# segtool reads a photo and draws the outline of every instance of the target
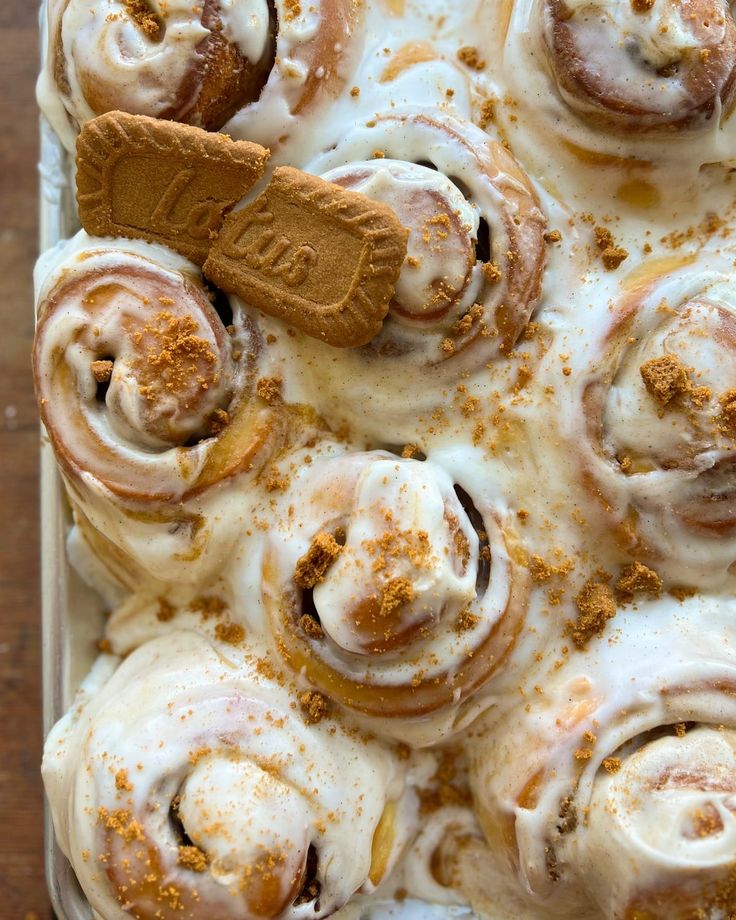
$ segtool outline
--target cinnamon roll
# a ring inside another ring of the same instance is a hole
[[[33,358],[35,382],[42,420],[62,470],[80,527],[115,570],[124,572],[131,559],[134,582],[140,569],[157,578],[195,581],[217,564],[242,523],[246,498],[241,486],[257,475],[284,438],[282,410],[267,404],[255,391],[260,337],[255,325],[234,302],[232,324],[226,330],[194,265],[160,246],[127,241],[95,240],[82,233],[41,262],[38,273],[38,321]]]
[[[278,653],[295,673],[301,673],[311,686],[380,727],[382,732],[422,746],[456,731],[483,705],[481,691],[507,661],[523,623],[525,583],[510,555],[511,532],[492,507],[478,508],[441,468],[428,461],[403,460],[381,451],[313,460],[296,471],[266,542],[263,557],[263,599]]]
[[[580,188],[580,166],[592,171],[583,177],[588,203],[604,187],[624,202],[633,182],[646,188],[635,208],[647,207],[646,202],[678,192],[675,173],[693,182],[701,165],[732,161],[736,121],[731,115],[736,99],[736,25],[731,2],[715,0],[514,0],[511,16],[503,31],[502,54],[507,95],[494,110],[515,151],[553,186],[568,182],[570,195]],[[495,21],[490,31],[499,31]]]
[[[193,632],[183,631],[141,647],[115,669],[117,659],[107,655],[99,661],[75,706],[56,726],[47,740],[43,772],[58,838],[94,911],[110,920],[216,917],[249,920],[327,917],[358,891],[371,892],[392,867],[412,826],[413,806],[404,786],[404,769],[392,750],[324,716],[318,723],[299,704],[296,689],[268,675],[267,663],[248,648],[214,643]]]
[[[544,235],[546,222],[530,180],[510,154],[473,125],[431,109],[381,115],[351,133],[307,167],[332,182],[390,204],[409,231],[408,251],[382,331],[365,346],[338,354],[322,343],[285,338],[285,362],[294,363],[295,352],[301,358],[298,376],[309,400],[328,418],[334,418],[336,404],[352,421],[384,443],[388,423],[404,413],[431,409],[442,388],[509,356],[540,300],[546,260]],[[403,427],[390,436],[411,439]],[[269,325],[276,336],[284,330]]]
[[[474,368],[511,350],[539,301],[545,260],[544,232],[546,223],[531,182],[510,154],[473,125],[434,111],[418,111],[380,116],[351,134],[310,167],[337,184],[390,204],[410,233],[407,256],[384,329],[369,345],[365,360],[410,362],[428,367],[428,373],[445,366]]]
[[[544,0],[543,7],[545,45],[549,64],[560,93],[571,110],[596,124],[618,131],[667,131],[697,129],[712,119],[718,121],[731,115],[736,91],[736,28],[730,3],[725,0],[620,0],[609,2],[594,0]]]
[[[736,303],[730,266],[713,260],[712,268],[684,257],[681,265],[655,262],[632,275],[603,338],[594,345],[601,357],[592,369],[580,375],[578,419],[585,432],[573,425],[569,435],[582,448],[583,474],[586,484],[617,530],[620,543],[633,554],[654,559],[681,579],[687,570],[691,578],[722,576],[736,558],[736,389]]]
[[[525,895],[529,914],[665,920],[726,917],[736,908],[736,650],[727,637],[733,634],[733,610],[728,601],[699,596],[680,605],[670,598],[651,603],[621,617],[619,638],[598,640],[583,654],[549,666],[533,699],[491,728],[468,738],[477,811],[490,843],[488,854],[500,875],[513,866],[517,892]]]
[[[357,8],[350,0],[320,0],[303,6],[279,0],[96,0],[46,0],[48,58],[39,85],[39,102],[68,149],[73,150],[75,129],[98,114],[117,109],[196,125],[218,131],[241,109],[244,114],[243,132],[254,137],[275,144],[291,119],[339,86],[346,53],[357,25]]]

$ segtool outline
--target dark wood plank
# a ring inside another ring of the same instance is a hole
[[[3,294],[0,298],[0,455],[3,473],[0,477],[0,590],[3,601],[0,622],[0,711],[3,723],[0,739],[0,903],[2,916],[10,918],[51,918],[43,871],[42,820],[42,791],[39,768],[42,739],[40,688],[41,674],[38,537],[38,423],[32,389],[29,358],[33,332],[31,272],[37,249],[37,116],[33,92],[38,60],[36,3],[28,0],[1,0],[0,15],[0,267]]]

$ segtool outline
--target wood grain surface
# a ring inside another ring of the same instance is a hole
[[[33,89],[38,66],[37,4],[32,0],[0,0],[0,299],[0,579],[2,603],[0,618],[0,903],[0,917],[9,920],[47,920],[52,916],[43,873],[42,819],[42,789],[39,772],[42,740],[40,683],[41,671],[38,523],[38,425],[30,371],[30,353],[33,330],[31,272],[37,249],[37,118]]]

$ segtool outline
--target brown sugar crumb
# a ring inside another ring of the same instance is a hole
[[[682,722],[675,725],[675,732],[677,737],[681,738],[685,737],[687,730],[686,723]]]
[[[482,57],[476,47],[472,46],[465,46],[460,48],[457,54],[459,60],[471,69],[478,71],[485,70],[486,62]]]
[[[690,388],[690,382],[687,370],[678,357],[669,355],[664,356],[646,361],[640,366],[640,373],[645,386],[650,395],[662,406],[666,406],[677,396],[687,392]]]
[[[155,617],[161,622],[169,622],[174,618],[176,611],[174,607],[164,597],[158,597],[158,610]]]
[[[621,247],[608,247],[602,251],[601,257],[604,265],[607,270],[615,270],[628,258],[629,254],[625,248]]]
[[[109,640],[104,638],[97,641],[97,648],[100,652],[105,653],[110,653],[112,650],[112,646]]]
[[[557,566],[548,563],[540,556],[535,554],[531,556],[528,566],[531,576],[534,582],[540,584],[545,583],[555,577],[565,577],[573,570],[574,564],[572,560],[567,559]]]
[[[299,698],[300,705],[308,724],[317,724],[327,715],[328,709],[328,702],[322,694],[316,691],[306,691]]]
[[[205,390],[220,378],[215,369],[218,359],[209,342],[205,339],[195,334],[200,326],[190,317],[177,317],[167,311],[162,311],[145,324],[142,330],[134,333],[134,341],[147,343],[146,355],[137,362],[139,367],[146,364],[157,372],[150,382],[139,387],[140,392],[152,401],[158,398],[161,391],[171,392],[183,392],[192,386],[192,381],[198,381],[200,388]]]
[[[501,280],[502,276],[502,272],[499,266],[494,262],[483,263],[482,272],[486,281],[489,283],[495,283]]]
[[[308,614],[303,614],[298,621],[301,629],[309,638],[316,639],[322,639],[324,636],[324,632],[318,620]]]
[[[94,378],[97,383],[106,383],[110,381],[113,369],[113,360],[96,360],[92,362],[91,367],[92,373]]]
[[[641,13],[649,12],[654,7],[655,0],[631,0],[631,6],[634,12]]]
[[[302,9],[299,0],[285,0],[285,18],[287,22],[293,21],[297,17],[301,15]]]
[[[696,595],[697,592],[695,588],[685,585],[675,585],[669,588],[668,593],[677,600],[682,603],[683,601]]]
[[[198,847],[181,845],[178,849],[177,863],[184,868],[200,873],[206,871],[208,864],[208,859],[206,854]]]
[[[127,842],[138,841],[142,841],[145,839],[142,826],[133,818],[128,810],[119,809],[109,812],[104,806],[100,806],[98,810],[98,821],[108,829],[112,830]]]
[[[356,97],[360,95],[360,88],[357,86],[353,86],[350,91],[351,98],[352,97]]]
[[[617,614],[616,602],[610,585],[602,581],[590,580],[582,588],[575,600],[579,613],[577,622],[568,624],[567,631],[578,649],[584,649],[593,637],[602,635],[608,620],[612,619]]]
[[[245,633],[244,628],[239,624],[229,622],[227,623],[217,623],[215,627],[215,634],[216,638],[228,644],[237,645],[244,639]]]
[[[217,436],[228,426],[230,419],[228,412],[223,409],[217,409],[211,414],[209,421],[209,432],[211,436]]]
[[[663,585],[662,580],[656,571],[637,561],[631,564],[624,566],[615,584],[616,590],[622,598],[631,599],[635,593],[644,593],[652,597],[657,597],[661,594]]]
[[[574,755],[575,759],[580,760],[587,760],[591,759],[593,753],[592,749],[583,748],[575,750]]]
[[[265,485],[266,491],[270,493],[275,492],[284,492],[289,488],[290,481],[288,476],[282,476],[277,469],[272,469],[267,477]]]
[[[629,254],[627,250],[616,245],[611,231],[604,227],[596,226],[594,230],[595,239],[597,247],[601,250],[601,256],[604,266],[608,270],[615,270],[627,258]]]
[[[379,614],[381,616],[389,616],[395,610],[412,601],[414,597],[414,588],[409,578],[405,577],[400,577],[389,580],[382,590],[381,603]]]
[[[719,400],[721,411],[719,417],[719,430],[725,436],[736,441],[736,389],[729,389]]]
[[[211,596],[202,596],[195,599],[189,605],[192,611],[199,614],[203,621],[205,621],[211,618],[220,616],[227,608],[226,603],[219,597],[213,595]]]
[[[459,613],[454,629],[456,632],[460,633],[472,630],[477,625],[481,618],[478,615],[471,613],[467,608]]]
[[[294,579],[297,585],[304,589],[311,589],[323,579],[328,569],[338,557],[342,551],[342,547],[338,544],[333,535],[325,532],[320,532],[314,538],[308,550],[297,562],[294,575]]]
[[[128,779],[127,770],[123,768],[117,771],[115,775],[115,785],[117,790],[122,791],[133,791],[133,786]]]
[[[495,100],[489,99],[484,101],[481,107],[479,122],[481,128],[485,130],[488,126],[494,122],[495,118]]]
[[[608,757],[603,760],[602,764],[604,768],[608,773],[613,775],[621,769],[622,763],[620,758],[616,757]]]
[[[596,244],[600,250],[605,249],[614,245],[614,239],[611,231],[607,228],[600,226],[596,226],[594,229],[594,233]]]
[[[283,382],[280,377],[265,377],[258,380],[256,386],[256,392],[264,401],[270,405],[278,404],[282,398],[282,392]]]
[[[126,12],[141,30],[150,38],[155,41],[160,40],[160,35],[162,23],[152,10],[148,0],[124,0],[124,7]]]
[[[562,233],[557,229],[547,231],[543,234],[545,242],[550,243],[556,243],[562,241]]]
[[[404,459],[412,459],[418,456],[422,456],[422,452],[418,446],[413,444],[406,444],[403,448],[400,456]]]
[[[696,387],[692,387],[689,394],[690,401],[695,408],[702,408],[709,402],[712,397],[712,392],[710,388],[706,386],[698,386]]]

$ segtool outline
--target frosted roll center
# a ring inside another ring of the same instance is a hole
[[[678,62],[706,42],[710,44],[721,43],[725,34],[723,19],[714,18],[706,24],[685,11],[690,4],[671,0],[655,0],[651,8],[644,11],[636,11],[630,0],[615,0],[611,2],[596,0],[565,0],[565,6],[572,14],[571,18],[578,46],[589,60],[604,60],[623,46],[632,68],[637,68],[642,61],[656,72]],[[620,79],[626,79],[626,74],[621,74]]]
[[[267,863],[290,889],[299,881],[303,871],[309,842],[308,829],[310,821],[308,805],[299,793],[280,778],[265,771],[249,760],[214,755],[199,760],[182,787],[178,812],[183,825],[192,841],[208,855],[213,873],[224,885],[235,884],[243,874],[252,873]]]
[[[347,528],[345,547],[314,592],[314,601],[323,629],[341,649],[358,654],[387,651],[400,647],[419,633],[429,635],[443,617],[455,617],[474,597],[477,566],[477,537],[453,493],[444,495],[435,478],[421,463],[408,464],[385,460],[368,465],[358,479],[355,494],[355,511]]]
[[[424,166],[395,160],[379,160],[374,162],[359,163],[333,170],[325,175],[325,179],[363,194],[372,199],[390,205],[409,232],[407,255],[397,283],[391,313],[396,322],[407,325],[431,326],[441,321],[447,312],[459,302],[470,282],[473,269],[476,264],[476,247],[480,214],[451,180],[437,171]]]
[[[62,41],[65,53],[73,58],[77,73],[83,74],[92,91],[91,100],[93,110],[100,112],[115,107],[114,98],[125,98],[129,111],[151,114],[165,110],[175,104],[177,90],[187,76],[199,46],[210,33],[201,23],[203,4],[184,0],[170,0],[165,4],[154,1],[151,5],[152,17],[144,25],[130,14],[125,3],[109,0],[102,4],[95,0],[72,0],[63,14]],[[79,96],[91,98],[85,86]]]
[[[684,738],[665,737],[646,745],[625,759],[621,770],[613,776],[605,775],[597,779],[590,808],[587,835],[593,840],[596,852],[610,852],[612,843],[643,867],[652,862],[671,867],[675,865],[697,867],[728,865],[736,852],[736,733],[732,731],[720,732],[706,727],[690,731]]]
[[[733,387],[736,379],[736,322],[731,314],[708,302],[692,302],[632,348],[628,348],[608,395],[604,416],[604,425],[611,454],[661,468],[691,468],[696,462],[698,455],[724,446],[721,428],[719,399]],[[686,375],[684,389],[664,405],[648,390],[641,371],[666,358],[674,360]]]

